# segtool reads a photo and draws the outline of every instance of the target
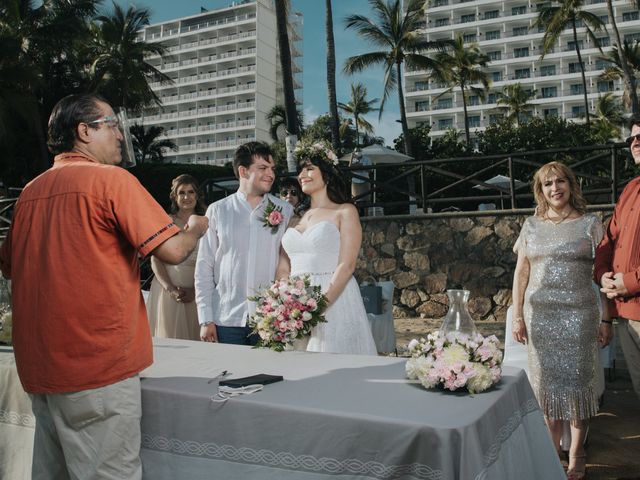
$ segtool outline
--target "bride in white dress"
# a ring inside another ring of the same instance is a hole
[[[303,192],[310,197],[310,206],[295,225],[291,225],[283,235],[280,261],[276,278],[284,278],[297,275],[310,275],[312,285],[320,285],[329,303],[325,315],[327,322],[317,325],[313,330],[306,349],[310,351],[336,353],[377,355],[376,349],[358,285],[353,276],[362,238],[362,231],[357,210],[347,197],[344,181],[334,163],[338,159],[327,147],[321,144],[307,145],[303,144],[296,148],[300,184]]]

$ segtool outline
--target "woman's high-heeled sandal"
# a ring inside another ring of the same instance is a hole
[[[567,470],[567,480],[586,480],[587,476],[586,475],[586,453],[581,455],[569,455],[570,459],[584,459],[584,463],[580,469],[575,468]]]

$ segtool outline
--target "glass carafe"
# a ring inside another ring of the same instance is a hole
[[[452,332],[458,332],[470,335],[477,333],[476,327],[470,314],[469,313],[467,303],[471,292],[467,290],[455,290],[447,290],[447,294],[449,299],[449,309],[443,321],[440,331],[443,335]]]

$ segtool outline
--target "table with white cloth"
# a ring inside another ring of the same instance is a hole
[[[356,479],[566,479],[525,374],[519,369],[505,367],[503,381],[489,391],[474,395],[436,390],[430,392],[404,378],[404,359],[384,357],[295,352],[276,353],[265,349],[167,339],[154,339],[155,364],[142,373],[142,456],[144,477],[150,479]],[[221,403],[212,401],[219,381],[209,379],[227,369],[233,378],[262,373],[284,376],[284,381],[266,385],[262,391],[233,398]]]

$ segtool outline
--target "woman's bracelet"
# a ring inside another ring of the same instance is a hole
[[[524,323],[524,318],[522,316],[518,316],[513,319],[514,322],[517,322]]]
[[[610,320],[606,320],[602,319],[601,322],[602,323],[603,323],[607,324],[612,325],[613,322]]]

